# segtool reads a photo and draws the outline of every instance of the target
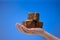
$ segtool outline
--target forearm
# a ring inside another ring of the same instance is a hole
[[[47,40],[60,40],[60,39],[47,32],[45,30],[44,32],[41,36],[45,38]]]

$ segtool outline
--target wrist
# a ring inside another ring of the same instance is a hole
[[[47,33],[44,29],[43,32],[38,34],[39,35],[46,39],[48,39],[47,34]]]
[[[42,34],[38,34],[40,35],[47,40],[60,40],[60,39],[54,36],[46,31],[45,30]]]

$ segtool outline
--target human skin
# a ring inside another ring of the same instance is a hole
[[[53,35],[44,30],[40,28],[27,28],[23,25],[17,23],[16,26],[18,30],[26,34],[37,35],[41,36],[46,40],[60,40],[60,38],[56,37]]]

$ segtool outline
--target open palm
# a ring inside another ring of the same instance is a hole
[[[20,31],[27,34],[35,34],[40,35],[41,34],[42,35],[44,31],[45,30],[43,30],[40,28],[27,28],[23,25],[19,24],[16,24],[17,27],[19,31]]]

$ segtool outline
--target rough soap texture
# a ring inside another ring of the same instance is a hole
[[[34,20],[38,21],[39,19],[39,13],[29,13],[28,16],[29,21],[30,20]]]
[[[27,27],[28,28],[42,28],[43,24],[43,23],[39,21],[39,13],[29,13],[28,16],[28,20],[24,20],[23,23],[23,25]]]

